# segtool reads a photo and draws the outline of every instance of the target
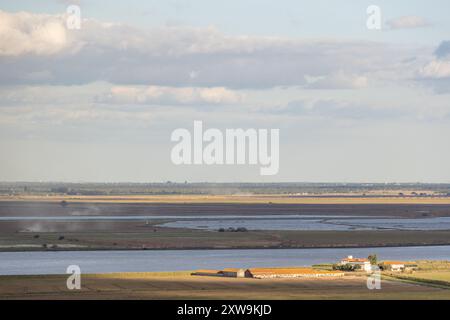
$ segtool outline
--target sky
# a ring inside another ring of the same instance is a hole
[[[80,0],[0,1],[0,181],[153,182],[165,181],[256,182],[450,182],[450,25],[448,1],[366,1],[230,0],[226,1],[194,0],[142,1]],[[202,120],[206,128],[280,129],[280,167],[277,175],[261,177],[258,165],[176,165],[171,162],[171,133],[178,128],[192,129],[194,120]],[[80,29],[67,28],[69,5],[78,5],[81,15]],[[367,8],[375,4],[380,10],[380,29],[369,29]]]

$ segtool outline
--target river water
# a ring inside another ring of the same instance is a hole
[[[64,274],[68,265],[78,265],[83,273],[139,272],[164,271],[176,271],[202,269],[220,269],[230,267],[242,268],[259,267],[308,266],[319,263],[333,263],[348,255],[352,255],[356,257],[366,257],[370,254],[377,254],[380,260],[416,260],[425,259],[450,260],[450,246],[426,246],[422,247],[401,247],[367,248],[313,249],[266,249],[226,250],[157,250],[135,251],[71,251],[49,252],[0,252],[0,275]]]
[[[315,231],[320,230],[344,231],[357,230],[450,230],[450,217],[416,218],[356,218],[336,218],[332,217],[294,218],[267,218],[251,219],[247,218],[235,219],[228,218],[181,220],[161,224],[160,226],[178,228],[201,229],[214,231],[219,229],[240,228],[245,228],[249,230],[311,230]]]
[[[34,217],[24,216],[12,216],[0,217],[0,221],[37,221],[41,222],[50,221],[63,221],[67,222],[80,221],[103,221],[107,220],[112,221],[148,221],[169,220],[158,225],[164,227],[198,229],[216,231],[220,229],[239,228],[245,228],[248,230],[311,230],[315,231],[322,230],[340,231],[363,230],[450,230],[450,217],[405,218],[393,217],[379,217],[357,216],[333,215],[218,215],[202,216],[190,215],[178,216],[174,215],[144,216],[103,216],[86,216],[38,216]]]

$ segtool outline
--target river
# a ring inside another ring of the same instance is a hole
[[[0,252],[0,275],[64,274],[68,265],[78,265],[83,273],[139,272],[192,270],[199,269],[220,269],[230,267],[244,268],[255,267],[308,266],[319,263],[333,263],[348,255],[352,255],[356,257],[366,257],[370,254],[377,254],[380,260],[416,260],[425,259],[450,260],[450,246],[421,246],[415,247],[352,248],[324,249],[277,249],[213,250],[153,250],[131,251],[82,251],[28,252]]]

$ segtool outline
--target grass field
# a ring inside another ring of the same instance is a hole
[[[437,270],[435,271],[423,271],[415,272],[410,274],[406,273],[396,274],[392,273],[387,277],[392,277],[392,278],[424,285],[436,286],[450,290],[450,270],[441,271]]]
[[[448,282],[448,283],[450,287],[450,271],[430,271],[426,272],[418,272],[412,275],[413,277],[431,280],[435,280]]]
[[[450,290],[394,281],[383,281],[381,290],[369,290],[366,286],[366,278],[362,276],[347,276],[343,278],[313,279],[243,279],[212,277],[190,276],[188,272],[179,272],[175,273],[123,273],[117,274],[83,275],[81,282],[81,290],[69,291],[66,287],[66,276],[59,275],[49,276],[0,276],[0,299],[240,299],[369,299],[450,299]]]
[[[418,267],[418,270],[411,272],[386,272],[382,274],[388,279],[396,279],[413,283],[424,285],[441,287],[450,290],[450,260],[417,260],[416,263]]]
[[[450,271],[450,261],[448,260],[418,260],[416,262],[421,271]]]

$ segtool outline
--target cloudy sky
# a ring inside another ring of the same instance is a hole
[[[0,181],[247,181],[398,182],[450,182],[450,25],[448,0],[422,1],[364,1],[232,0],[222,1],[200,0],[118,1],[98,0],[0,1]],[[276,176],[259,176],[259,166],[176,166],[170,162],[171,132],[179,127],[191,129],[194,120],[203,120],[205,128],[280,128],[280,171]],[[366,26],[368,6],[374,4],[381,8],[381,30],[369,30]],[[66,8],[71,4],[79,5],[82,20],[80,30],[68,29]]]

